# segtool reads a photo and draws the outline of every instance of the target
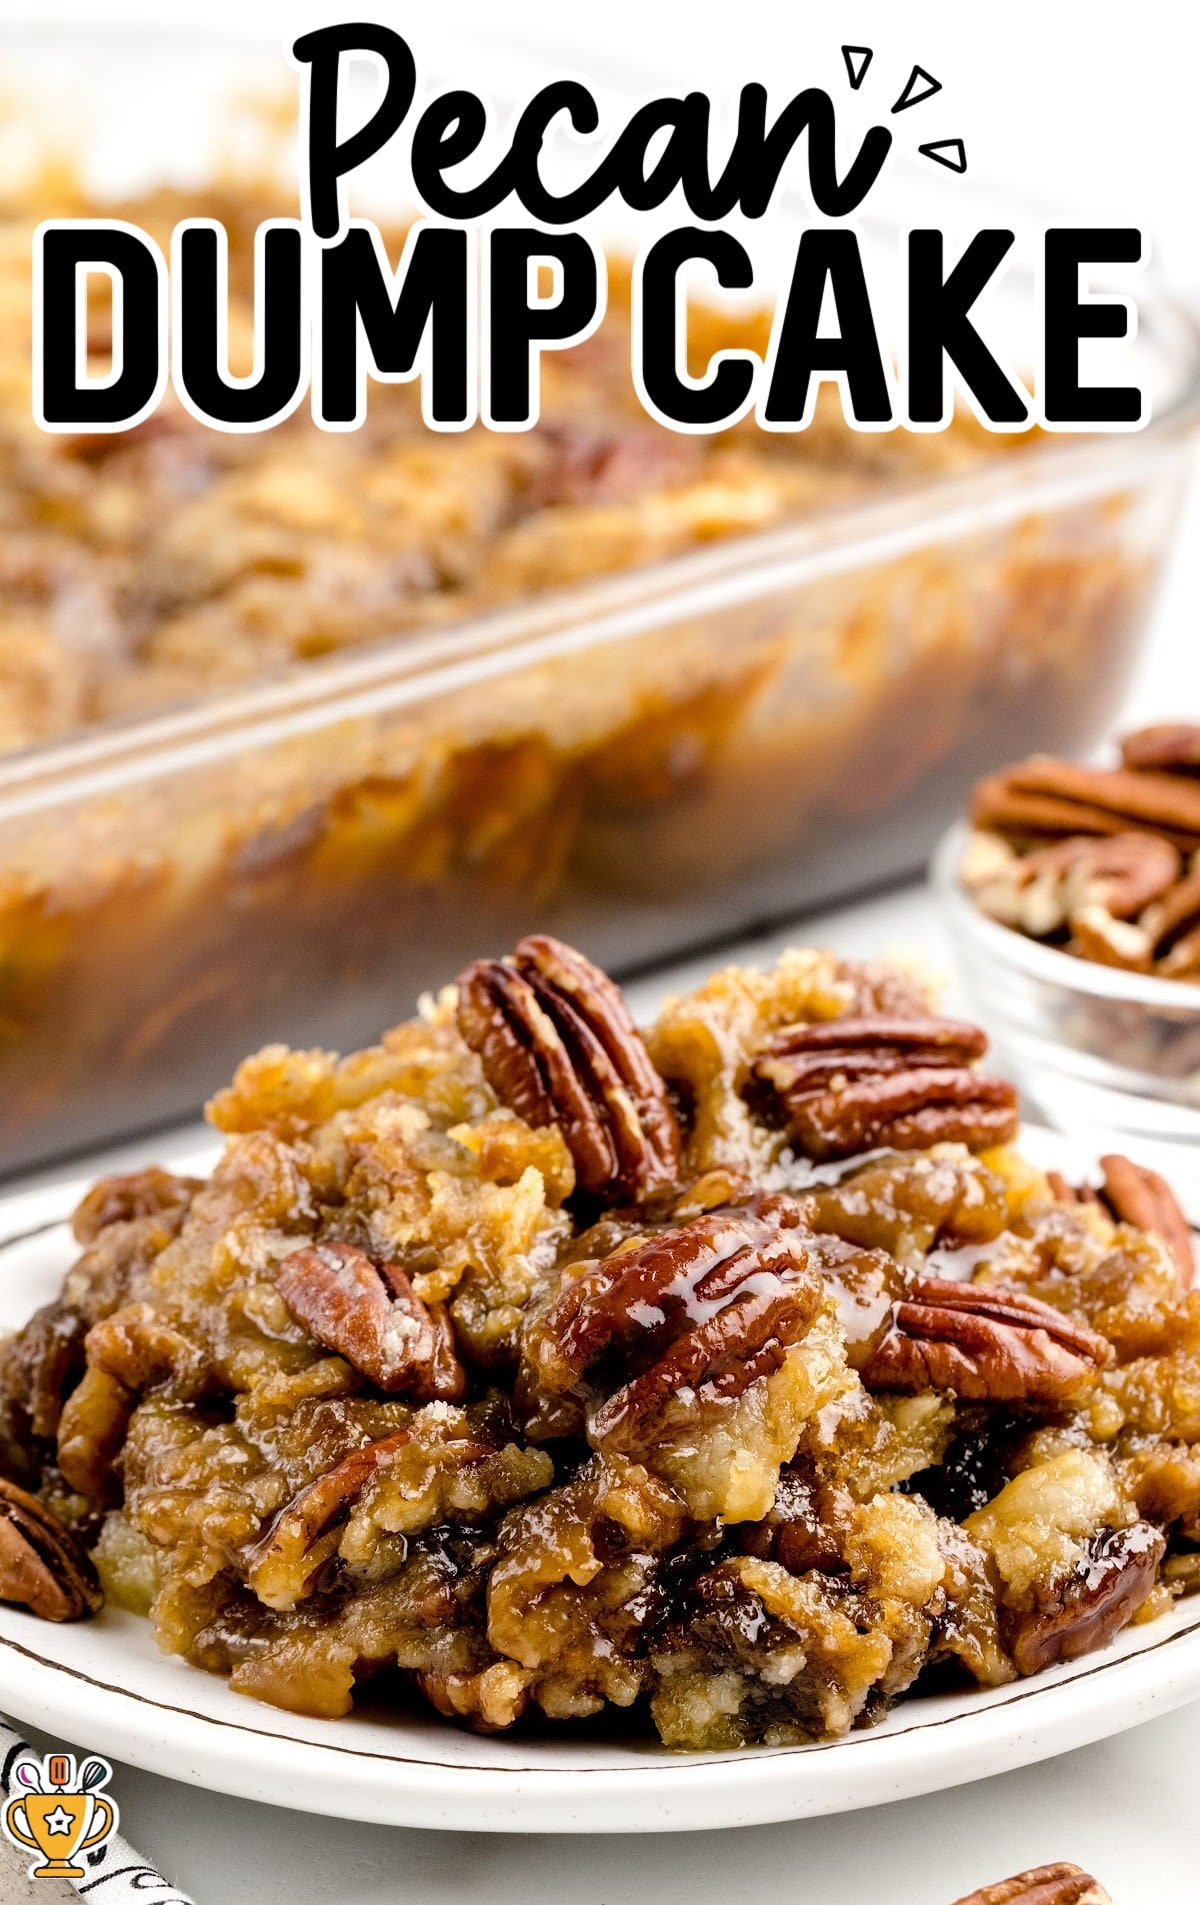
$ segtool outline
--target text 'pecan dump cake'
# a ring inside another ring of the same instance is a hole
[[[159,1645],[264,1700],[322,1717],[346,1714],[361,1687],[493,1730],[539,1714],[561,1721],[637,1705],[671,1747],[713,1749],[829,1738],[878,1719],[898,1696],[958,1679],[993,1687],[1106,1644],[1128,1621],[1152,1618],[1200,1580],[1200,1309],[1187,1226],[1164,1183],[1122,1158],[1106,1158],[1097,1190],[1043,1174],[1018,1153],[1016,1094],[982,1070],[983,1035],[939,1017],[906,973],[797,950],[771,971],[723,969],[639,1034],[616,986],[575,950],[533,935],[508,960],[480,960],[375,1048],[344,1058],[271,1046],[247,1061],[210,1109],[228,1147],[207,1183],[154,1170],[97,1184],[74,1217],[82,1252],[56,1300],[0,1349],[0,1589],[47,1619],[77,1618],[110,1601],[150,1613]]]

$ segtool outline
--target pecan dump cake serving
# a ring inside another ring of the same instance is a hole
[[[57,1299],[0,1349],[0,1594],[51,1620],[87,1616],[108,1600],[150,1614],[159,1645],[263,1700],[323,1717],[345,1714],[360,1687],[490,1729],[638,1707],[670,1747],[716,1749],[827,1738],[879,1718],[897,1697],[956,1676],[992,1687],[1106,1644],[1128,1621],[1150,1619],[1200,1580],[1200,1320],[1188,1228],[1165,1185],[1123,1158],[1106,1158],[1097,1188],[1045,1176],[1018,1153],[1015,1092],[983,1070],[982,1034],[938,1017],[907,974],[798,950],[769,972],[726,968],[638,1032],[618,989],[578,951],[532,935],[506,960],[481,959],[375,1048],[343,1058],[270,1046],[245,1062],[209,1113],[229,1142],[208,1182],[151,1171],[99,1183],[74,1216],[82,1252]]]

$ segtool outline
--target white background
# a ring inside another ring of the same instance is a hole
[[[1070,1758],[945,1796],[833,1821],[682,1840],[585,1842],[460,1839],[363,1829],[268,1812],[121,1770],[115,1784],[130,1835],[207,1905],[339,1899],[358,1905],[389,1899],[624,1905],[649,1898],[698,1905],[741,1899],[821,1900],[823,1905],[940,1905],[981,1883],[1042,1859],[1074,1857],[1104,1876],[1118,1905],[1196,1898],[1200,1860],[1195,1804],[1200,1725],[1195,1708]],[[344,14],[380,18],[452,59],[446,40],[527,36],[581,71],[629,57],[674,81],[730,88],[752,76],[798,89],[841,40],[867,44],[898,70],[917,60],[944,82],[945,108],[931,137],[963,134],[975,170],[1022,192],[1045,193],[1084,216],[1149,226],[1158,265],[1178,289],[1200,299],[1197,134],[1200,115],[1200,14],[1185,2],[1083,0],[919,1],[768,5],[762,0],[504,0],[443,0],[437,9],[360,0],[358,6],[301,7],[272,0],[145,0],[129,5],[28,6],[0,0],[0,22],[95,21],[193,22],[271,37]],[[1200,586],[1200,497],[1194,495],[1126,718],[1200,712],[1196,601]],[[900,919],[877,911],[844,924],[846,949],[893,938]],[[57,1888],[25,1885],[0,1857],[0,1899],[50,1905]]]

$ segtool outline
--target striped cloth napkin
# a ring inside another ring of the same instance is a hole
[[[99,1905],[194,1905],[192,1900],[169,1882],[118,1833],[113,1833],[101,1847],[80,1857],[88,1875],[71,1883],[80,1896],[97,1901]],[[37,1762],[36,1750],[22,1740],[11,1724],[0,1716],[0,1792],[21,1792],[21,1786],[12,1784],[15,1769],[24,1758]]]

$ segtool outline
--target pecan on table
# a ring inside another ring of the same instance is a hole
[[[34,1497],[10,1482],[0,1479],[0,1600],[24,1604],[36,1617],[55,1622],[73,1621],[99,1611],[104,1599],[91,1559],[72,1533]]]
[[[779,1198],[768,1215],[732,1210],[711,1213],[590,1264],[561,1290],[546,1312],[526,1330],[525,1359],[543,1393],[580,1395],[588,1406],[588,1435],[594,1445],[637,1455],[653,1445],[668,1407],[677,1399],[702,1408],[734,1400],[755,1381],[782,1366],[788,1347],[805,1334],[823,1303],[823,1283],[811,1265],[794,1213]],[[616,1364],[615,1381],[605,1382],[605,1365]]]
[[[1048,1173],[1048,1180],[1056,1197],[1063,1202],[1099,1202],[1115,1220],[1156,1236],[1167,1245],[1177,1264],[1181,1288],[1190,1289],[1195,1271],[1195,1256],[1192,1229],[1169,1183],[1159,1174],[1121,1154],[1106,1154],[1099,1160],[1104,1179],[1099,1192],[1088,1185],[1073,1187],[1057,1172]]]
[[[1156,833],[1187,854],[1200,846],[1200,787],[1182,775],[1128,768],[1097,769],[1046,756],[1034,756],[978,783],[970,805],[973,825],[994,832],[1020,847],[1073,835],[1116,835],[1137,828]]]
[[[1032,1675],[1059,1661],[1071,1660],[1104,1646],[1129,1622],[1152,1588],[1166,1545],[1163,1532],[1148,1522],[1138,1521],[1123,1529],[1100,1529],[1088,1542],[1082,1557],[1073,1569],[1038,1589],[1031,1609],[1004,1615],[1004,1636],[1015,1666],[1022,1675]]]
[[[275,1285],[293,1315],[319,1343],[341,1355],[368,1380],[387,1393],[404,1393],[422,1401],[460,1399],[466,1392],[466,1376],[456,1356],[451,1322],[443,1304],[424,1305],[414,1294],[406,1274],[393,1263],[376,1266],[365,1252],[350,1244],[326,1241],[296,1250],[281,1263]]]
[[[918,1393],[930,1389],[948,1389],[967,1400],[1054,1405],[1067,1399],[1085,1380],[1114,1359],[1108,1340],[1035,1297],[1001,1286],[983,1288],[937,1278],[916,1279],[908,1296],[896,1306],[893,1325],[859,1373],[866,1387]]]
[[[1012,1139],[1018,1128],[1017,1094],[1009,1083],[980,1074],[975,1065],[988,1046],[984,1033],[973,1026],[946,1019],[870,1015],[785,1027],[773,1037],[752,1068],[755,1085],[785,1117],[789,1133],[808,1155],[823,1159],[846,1157],[872,1148],[923,1149],[940,1142],[962,1142],[977,1150]]]
[[[1064,1861],[1031,1869],[1007,1879],[978,1889],[957,1901],[954,1905],[1113,1905],[1109,1893],[1095,1878],[1076,1865]]]
[[[1127,768],[1141,770],[1145,769],[1200,776],[1200,725],[1163,723],[1145,727],[1124,737],[1121,743],[1122,762]]]
[[[549,936],[535,935],[521,939],[510,961],[484,960],[473,963],[459,977],[458,1027],[466,1043],[480,1056],[485,1076],[502,1103],[534,1126],[558,1125],[573,1157],[579,1189],[608,1203],[635,1202],[678,1182],[681,1141],[663,1081],[654,1068],[617,986],[581,954]]]

